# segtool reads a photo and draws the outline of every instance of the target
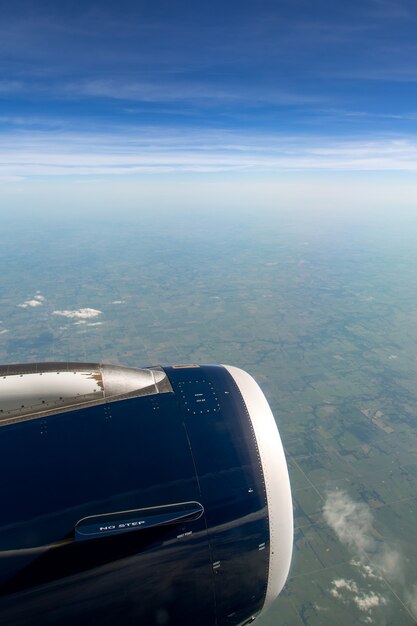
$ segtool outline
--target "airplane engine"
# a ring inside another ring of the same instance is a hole
[[[180,365],[135,369],[91,363],[39,363],[0,366],[0,623],[4,626],[86,625],[185,626],[236,626],[252,622],[280,593],[288,574],[292,554],[293,526],[291,494],[286,462],[278,430],[265,396],[251,376],[239,368],[223,365]]]

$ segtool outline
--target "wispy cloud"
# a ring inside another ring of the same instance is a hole
[[[362,577],[372,579],[378,580],[382,580],[382,576],[376,572],[374,568],[368,564],[358,559],[353,558],[349,563],[359,570],[362,576]]]
[[[393,20],[391,19],[413,18],[414,14],[412,10],[412,5],[405,0],[371,0],[369,8],[373,16],[382,19]]]
[[[369,64],[364,67],[360,66],[336,71],[337,70],[326,71],[325,74],[328,78],[332,77],[341,81],[345,80],[376,81],[380,81],[394,83],[413,83],[417,82],[417,70],[415,64],[411,65],[406,62],[403,63],[399,62],[396,63],[389,59],[388,55],[385,63],[380,62],[373,65]]]
[[[367,125],[368,124],[375,120],[380,121],[417,121],[417,111],[401,112],[381,112],[361,110],[360,109],[352,110],[333,107],[335,108],[327,108],[317,109],[316,112],[317,117],[321,120],[325,119],[342,120],[345,122],[349,120],[366,120]]]
[[[347,139],[330,137],[286,136],[275,133],[242,133],[222,130],[204,131],[198,129],[185,131],[132,128],[129,133],[108,134],[32,133],[4,136],[0,153],[0,176],[7,177],[70,176],[122,176],[153,172],[222,172],[242,170],[272,172],[291,170],[342,171],[417,171],[417,138],[391,138]]]
[[[73,318],[82,320],[87,319],[94,318],[102,314],[102,311],[90,308],[82,308],[75,310],[57,310],[53,311],[54,315],[60,316],[68,318],[73,319]]]
[[[162,76],[158,81],[150,82],[133,80],[123,80],[115,78],[97,79],[63,84],[59,85],[60,94],[75,97],[83,96],[116,100],[137,101],[147,103],[167,103],[200,101],[200,105],[204,101],[216,103],[220,102],[223,108],[228,102],[237,103],[264,103],[280,105],[293,105],[321,103],[327,99],[322,96],[293,91],[289,89],[267,88],[262,84],[247,86],[239,84],[225,84],[209,80],[199,82],[195,79],[189,80],[180,77],[175,80],[170,77]]]
[[[17,92],[21,91],[24,86],[23,82],[11,80],[1,80],[0,83],[0,94],[13,94]]]
[[[373,515],[369,506],[362,502],[355,502],[345,491],[337,490],[328,493],[323,510],[323,515],[326,522],[333,530],[341,542],[351,549],[353,553],[366,563],[370,557],[375,568],[385,577],[391,580],[397,580],[402,576],[403,566],[403,558],[399,550],[387,543],[375,540],[375,536]]]
[[[380,589],[371,589],[371,585],[382,584],[387,581],[392,584],[401,586],[404,599],[404,605],[413,617],[417,618],[417,583],[409,587],[405,581],[405,558],[392,539],[383,541],[376,531],[374,525],[374,519],[371,509],[366,503],[353,500],[344,490],[334,490],[327,494],[323,510],[323,515],[326,522],[333,530],[341,542],[350,549],[354,556],[350,563],[366,583],[366,589],[361,588],[357,581],[342,579],[336,579],[331,582],[330,594],[343,602],[354,602],[359,610],[371,614],[372,610],[387,604],[389,599],[382,594]]]
[[[410,609],[415,616],[417,616],[417,584],[414,584],[410,589],[406,590],[405,594],[405,598],[408,605]]]

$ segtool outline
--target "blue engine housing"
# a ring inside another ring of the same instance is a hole
[[[0,461],[1,491],[0,524],[0,623],[4,626],[89,625],[112,626],[116,624],[155,626],[233,626],[245,623],[260,613],[265,602],[270,568],[270,520],[264,472],[256,436],[243,396],[232,375],[224,366],[164,367],[166,379],[159,391],[140,395],[130,392],[74,405],[63,402],[62,407],[7,417],[0,424]]]

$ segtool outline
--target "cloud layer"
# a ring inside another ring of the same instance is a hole
[[[234,131],[205,131],[197,129],[184,131],[166,129],[162,131],[132,128],[127,136],[124,132],[93,135],[51,131],[42,133],[25,132],[11,133],[3,137],[0,152],[0,178],[10,181],[42,176],[112,177],[153,173],[186,172],[202,173],[225,172],[337,171],[417,171],[417,140],[409,137],[395,139],[388,137],[354,139],[302,136],[285,136],[278,133],[242,133]]]

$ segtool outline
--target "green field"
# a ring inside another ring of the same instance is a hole
[[[267,395],[279,425],[288,460],[294,499],[295,527],[293,563],[286,588],[272,609],[258,621],[263,626],[372,623],[411,626],[417,620],[417,297],[417,224],[384,220],[306,215],[212,217],[200,214],[150,219],[128,218],[77,223],[68,218],[50,223],[36,219],[4,226],[0,258],[2,266],[0,309],[0,361],[69,360],[101,361],[137,366],[183,362],[216,362],[238,365],[253,374]],[[92,319],[66,317],[53,311],[72,311],[88,307],[102,312]],[[18,307],[37,295],[45,298],[39,306]]]

